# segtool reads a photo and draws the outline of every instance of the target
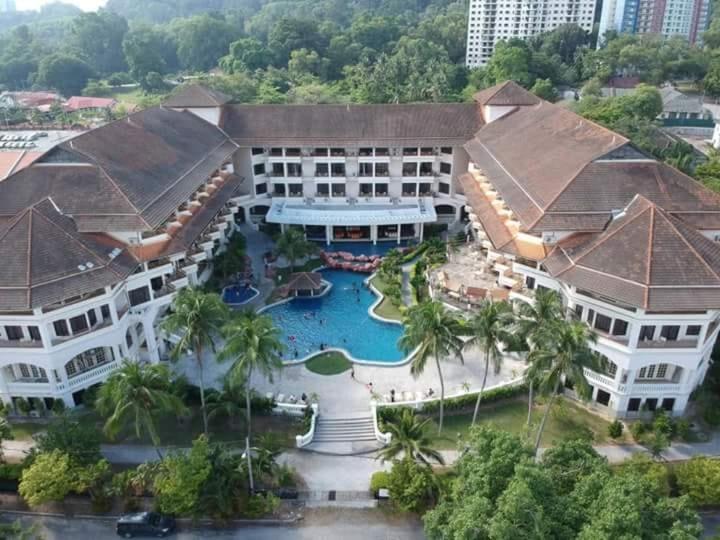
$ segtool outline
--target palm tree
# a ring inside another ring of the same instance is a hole
[[[535,452],[537,453],[546,422],[563,378],[568,379],[572,381],[579,396],[584,399],[589,397],[590,387],[584,374],[584,368],[599,369],[599,357],[590,349],[590,344],[597,342],[597,336],[588,326],[579,321],[565,321],[554,326],[552,339],[543,340],[540,347],[530,352],[529,357],[533,375],[539,383],[539,392],[550,396],[535,440]]]
[[[226,417],[229,421],[231,425],[237,427],[238,421],[242,422],[244,412],[243,407],[244,395],[243,386],[227,378],[223,382],[223,387],[221,391],[213,393],[208,397],[207,405],[208,409],[208,420],[212,420],[217,417]]]
[[[205,436],[208,436],[208,422],[205,398],[203,353],[206,349],[215,350],[214,340],[228,316],[228,308],[217,294],[205,293],[198,289],[192,288],[183,288],[177,295],[172,305],[172,311],[165,319],[162,326],[165,332],[172,334],[176,333],[181,337],[171,352],[172,357],[177,359],[186,351],[193,351],[198,368],[202,416]]]
[[[492,363],[494,373],[498,374],[502,366],[503,354],[502,346],[509,340],[509,329],[514,319],[512,305],[506,301],[496,302],[487,299],[470,321],[468,326],[471,336],[465,346],[475,345],[483,352],[485,368],[480,391],[477,398],[473,415],[472,425],[475,424],[487,380],[489,368]]]
[[[415,377],[419,376],[425,369],[427,361],[434,358],[438,373],[440,385],[440,411],[438,431],[442,431],[444,412],[444,383],[440,360],[453,355],[463,361],[462,354],[461,326],[457,317],[446,309],[443,304],[437,301],[427,301],[409,308],[403,319],[404,331],[399,340],[399,346],[407,355],[415,351],[411,365],[411,374]]]
[[[289,263],[291,272],[294,271],[294,266],[296,261],[312,254],[317,250],[317,246],[311,242],[306,240],[302,231],[294,228],[288,228],[278,239],[276,243],[276,251],[286,259]]]
[[[429,466],[431,461],[444,465],[444,460],[440,452],[432,448],[432,443],[435,437],[429,433],[428,427],[431,419],[420,420],[410,409],[403,409],[396,421],[388,422],[386,426],[387,431],[392,434],[389,444],[382,449],[379,456],[383,462],[393,460],[401,453]]]
[[[253,372],[258,371],[264,375],[271,383],[274,372],[282,368],[282,359],[280,354],[283,348],[279,330],[275,327],[271,318],[267,315],[262,315],[252,311],[245,311],[234,316],[225,324],[222,330],[226,340],[224,348],[218,356],[218,360],[223,361],[230,359],[234,362],[227,373],[228,380],[235,385],[244,384],[247,431],[248,441],[251,435],[251,387],[250,383]]]
[[[515,330],[529,350],[539,347],[543,339],[552,336],[555,325],[564,319],[562,299],[557,292],[549,289],[537,289],[534,303],[518,302],[516,306],[517,317],[515,323]],[[529,371],[525,374],[529,384],[527,426],[530,426],[532,409],[534,400],[533,396],[535,380],[528,376],[532,373]]]
[[[144,431],[148,434],[161,460],[162,456],[159,450],[160,440],[155,421],[156,415],[163,414],[181,415],[186,413],[186,408],[181,399],[173,392],[170,372],[167,366],[159,364],[141,364],[125,360],[117,370],[113,372],[99,390],[96,405],[99,412],[107,418],[104,428],[105,433],[111,438],[115,438],[120,431],[129,424],[133,424],[136,437],[140,438]]]

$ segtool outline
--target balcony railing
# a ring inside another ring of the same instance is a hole
[[[0,348],[42,348],[43,344],[41,340],[0,340]]]
[[[51,339],[51,344],[56,345],[67,342],[76,338],[84,336],[101,329],[108,327],[112,325],[112,321],[111,317],[106,319],[98,322],[93,326],[81,331],[76,332],[72,335],[66,336],[58,336]]]
[[[687,348],[695,348],[698,343],[698,339],[685,339],[681,340],[642,340],[638,342],[638,348],[645,349],[664,349]]]

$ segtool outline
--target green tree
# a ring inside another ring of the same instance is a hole
[[[703,80],[702,85],[705,93],[713,97],[720,97],[720,62],[716,61],[711,64],[709,69]]]
[[[48,502],[61,501],[77,486],[76,472],[70,457],[57,449],[51,452],[37,455],[30,466],[23,470],[18,489],[21,496],[32,508]]]
[[[679,464],[675,470],[678,486],[681,493],[687,495],[696,506],[715,506],[720,504],[720,461],[709,457],[701,456],[693,458],[689,461]],[[658,464],[653,464],[660,467],[664,467]]]
[[[159,364],[142,364],[125,360],[118,369],[113,372],[99,390],[97,400],[97,409],[106,419],[104,430],[109,437],[115,438],[123,428],[130,426],[134,429],[135,436],[140,439],[143,433],[147,433],[160,458],[163,459],[159,449],[160,441],[156,423],[157,415],[178,415],[186,413],[186,409],[181,400],[172,392],[170,372],[167,366]]]
[[[207,402],[208,414],[208,420],[213,420],[217,418],[223,417],[227,418],[230,424],[235,427],[243,421],[243,417],[246,412],[244,403],[245,397],[244,385],[237,382],[230,378],[223,379],[223,386],[221,392],[215,392],[208,396]]]
[[[406,511],[420,513],[432,505],[437,495],[437,483],[431,468],[418,463],[408,456],[407,458],[394,462],[388,477],[388,488],[391,499],[401,510]]]
[[[379,456],[383,461],[391,461],[401,455],[409,457],[426,465],[433,461],[439,464],[445,464],[441,453],[433,448],[435,437],[429,433],[430,418],[423,420],[419,418],[409,409],[403,409],[399,416],[393,421],[388,422],[385,427],[391,435],[390,443],[380,451]]]
[[[148,91],[146,77],[152,72],[165,73],[168,67],[163,54],[165,37],[160,31],[147,26],[142,25],[133,29],[126,34],[122,44],[122,48],[130,73],[135,81],[142,86],[144,90]]]
[[[530,91],[540,98],[550,102],[556,101],[558,96],[556,91],[550,79],[540,79],[538,78],[535,82]]]
[[[49,424],[43,433],[39,434],[36,438],[38,451],[42,453],[49,453],[57,450],[68,456],[75,462],[81,465],[93,463],[101,459],[100,447],[101,439],[100,434],[94,426],[74,420],[64,414]]]
[[[208,436],[208,423],[205,399],[204,362],[203,354],[209,350],[215,352],[215,339],[219,334],[221,328],[228,318],[228,308],[217,294],[205,293],[195,288],[183,288],[176,296],[172,305],[172,312],[164,319],[163,328],[166,333],[179,335],[179,339],[171,353],[173,358],[177,359],[188,351],[193,351],[198,371],[204,434]]]
[[[202,435],[193,442],[190,453],[177,453],[163,460],[154,482],[154,489],[158,507],[162,512],[173,515],[188,515],[195,516],[199,514],[199,503],[203,487],[212,472],[212,467],[210,459],[211,449],[206,436]]]
[[[89,64],[97,73],[107,74],[126,70],[122,46],[123,39],[128,30],[127,21],[121,16],[111,11],[105,9],[101,9],[96,12],[86,12],[74,18],[71,25],[71,43],[78,49]]]
[[[591,442],[584,440],[561,441],[561,442],[547,449],[542,456],[542,465],[548,472],[553,481],[557,493],[565,495],[571,493],[579,481],[597,471],[608,471],[608,465],[606,459],[599,455],[592,446]]]
[[[268,47],[273,54],[278,65],[286,65],[290,58],[290,53],[295,50],[304,49],[312,50],[322,53],[326,45],[325,37],[321,34],[317,21],[307,18],[297,18],[284,16],[280,18],[273,26],[268,36]]]
[[[272,58],[272,52],[260,41],[251,37],[246,37],[233,42],[229,45],[229,54],[223,57],[220,61],[220,66],[227,72],[231,74],[248,70],[252,71],[264,68],[271,64]]]
[[[535,451],[537,452],[546,423],[563,379],[569,379],[574,385],[575,389],[579,396],[586,399],[589,397],[590,387],[584,375],[584,367],[599,369],[597,357],[588,344],[596,342],[597,336],[582,322],[574,321],[556,325],[552,342],[544,341],[541,347],[530,352],[529,356],[530,368],[533,372],[532,376],[538,376],[540,392],[550,396],[535,440]]]
[[[239,31],[234,28],[221,17],[205,14],[182,19],[178,19],[170,27],[170,31],[176,36],[178,59],[182,67],[195,71],[206,71],[216,66],[219,60],[228,50],[230,44],[239,37]]]
[[[445,389],[441,365],[441,361],[454,357],[459,358],[462,362],[462,350],[463,344],[460,338],[461,330],[460,324],[456,316],[447,310],[443,304],[437,301],[427,301],[411,307],[405,314],[403,318],[403,333],[399,340],[399,347],[406,355],[414,352],[410,370],[412,375],[416,377],[423,373],[429,360],[435,360],[440,386],[440,406],[438,428],[438,433],[442,432],[444,413],[444,405]]]
[[[517,40],[501,41],[495,45],[495,49],[491,58],[486,67],[486,76],[489,85],[496,84],[508,80],[512,80],[524,86],[528,87],[533,84],[530,73],[530,64],[531,54],[527,46],[524,42]]]
[[[520,302],[516,303],[517,316],[515,320],[515,333],[525,342],[528,351],[538,348],[545,338],[552,336],[554,326],[563,319],[563,306],[561,297],[558,292],[547,289],[538,289],[535,293],[535,299],[534,303]],[[527,425],[530,426],[534,401],[533,396],[535,381],[527,376],[533,372],[526,372],[526,378],[528,382],[528,406]]]
[[[78,58],[62,53],[56,53],[43,58],[38,67],[37,79],[40,84],[46,85],[50,88],[54,88],[64,96],[69,97],[73,95],[80,95],[83,89],[87,84],[88,80],[93,76],[93,71],[89,64]]]
[[[502,366],[503,356],[503,345],[509,341],[509,331],[514,319],[512,307],[508,302],[494,302],[490,300],[485,300],[469,323],[468,327],[470,338],[464,346],[475,346],[483,353],[484,367],[483,377],[480,390],[477,397],[473,414],[472,425],[476,422],[479,409],[487,381],[488,372],[491,364],[495,375],[499,373]]]
[[[276,249],[277,253],[285,258],[289,264],[291,272],[294,271],[294,266],[298,259],[302,259],[311,255],[317,251],[317,246],[313,243],[306,240],[302,231],[298,229],[290,227],[279,237],[276,243]]]
[[[233,384],[244,384],[245,392],[246,422],[248,442],[251,437],[251,380],[253,373],[260,373],[272,382],[273,374],[282,368],[282,360],[280,353],[283,348],[279,330],[275,327],[271,317],[267,315],[262,315],[252,311],[246,311],[236,315],[229,320],[222,330],[226,345],[217,358],[221,361],[229,360],[233,362],[226,376]]]

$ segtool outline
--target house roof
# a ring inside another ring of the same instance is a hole
[[[473,99],[482,106],[526,106],[537,105],[542,100],[513,81],[508,80],[478,92],[473,95]]]
[[[48,305],[116,283],[129,275],[137,266],[137,261],[124,249],[124,245],[105,236],[80,234],[72,219],[60,213],[51,199],[47,198],[21,212],[0,228],[0,259],[4,262],[0,267],[0,310],[26,310]]]
[[[64,108],[70,111],[74,111],[86,109],[95,109],[110,108],[114,107],[117,103],[116,99],[96,97],[73,96],[64,103]]]
[[[638,195],[608,226],[606,230],[598,234],[582,234],[560,242],[544,262],[550,274],[566,283],[627,305],[651,311],[671,310],[676,311],[720,308],[720,246],[673,216],[645,197]]]
[[[463,144],[484,124],[477,104],[467,103],[444,104],[329,105],[226,105],[221,126],[235,142],[242,146],[270,144],[287,145],[325,145],[360,144],[386,146],[411,143],[432,146],[436,144]]]
[[[700,94],[692,95],[685,94],[668,85],[659,88],[662,99],[664,112],[689,113],[695,113],[700,114],[704,113],[703,97]]]
[[[178,108],[194,108],[219,107],[229,102],[231,98],[223,93],[199,84],[194,83],[180,86],[178,90],[171,95],[163,104],[165,107]]]
[[[82,231],[149,230],[161,225],[180,204],[189,198],[237,148],[220,130],[190,113],[157,107],[148,109],[78,136],[61,144],[46,154],[34,165],[0,183],[0,216],[15,213],[50,195],[65,212],[72,213]]]
[[[298,272],[290,275],[287,284],[284,286],[290,291],[300,291],[317,290],[321,288],[323,279],[321,274],[317,272]]]

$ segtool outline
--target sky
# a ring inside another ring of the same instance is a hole
[[[106,0],[62,0],[66,3],[73,4],[86,11],[90,11],[95,10],[106,3]],[[32,10],[40,8],[40,7],[45,4],[51,3],[56,0],[16,0],[16,10]]]

